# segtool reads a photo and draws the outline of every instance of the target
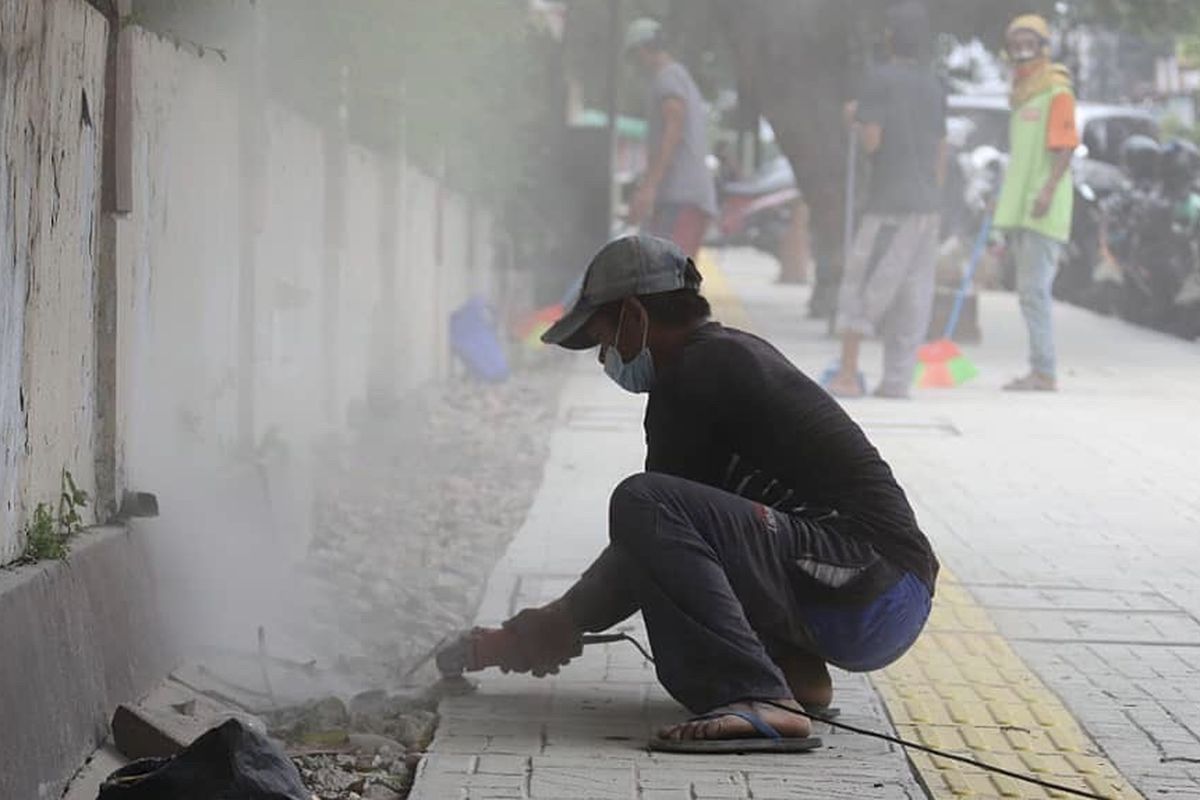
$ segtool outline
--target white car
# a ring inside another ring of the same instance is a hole
[[[1132,107],[1081,102],[1077,104],[1076,120],[1081,142],[1080,156],[1119,166],[1121,145],[1131,136],[1137,134],[1147,135],[1157,140],[1161,139],[1161,129],[1155,117],[1148,110]],[[1007,153],[1010,109],[1006,95],[953,95],[948,98],[948,112],[952,143],[961,151],[972,151],[981,146],[990,146]]]

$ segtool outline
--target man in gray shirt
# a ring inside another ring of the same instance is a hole
[[[883,341],[883,377],[874,395],[889,398],[908,397],[920,346],[927,332],[934,294],[939,224],[939,195],[946,168],[946,101],[944,88],[925,57],[931,37],[928,12],[919,0],[906,0],[888,8],[887,42],[892,56],[868,75],[854,108],[856,134],[871,160],[871,194],[846,266],[838,301],[837,327],[843,341],[838,371],[825,387],[838,397],[859,397],[866,391],[858,369],[860,340],[878,333]]]
[[[626,33],[626,49],[649,79],[647,108],[648,126],[648,165],[630,205],[630,222],[641,227],[643,233],[672,240],[688,255],[694,258],[701,244],[710,219],[717,214],[715,187],[706,163],[708,148],[703,98],[688,71],[667,53],[663,44],[661,25],[653,19],[644,18],[633,21]]]

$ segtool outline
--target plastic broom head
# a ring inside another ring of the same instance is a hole
[[[979,372],[978,368],[968,359],[961,355],[947,361],[918,363],[914,376],[916,385],[921,388],[952,388],[965,382],[977,376]]]
[[[961,355],[947,362],[946,366],[954,385],[960,385],[975,377],[979,374],[979,370],[969,359]]]
[[[945,362],[961,355],[961,351],[956,343],[948,339],[940,339],[921,346],[918,351],[918,360],[923,363],[934,363]]]
[[[918,384],[922,388],[949,388],[954,386],[953,377],[946,362],[932,362],[924,364],[924,369]]]

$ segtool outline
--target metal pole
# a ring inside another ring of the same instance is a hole
[[[265,210],[265,179],[263,163],[265,154],[265,53],[267,29],[263,6],[259,4],[250,8],[253,33],[243,66],[244,76],[239,95],[239,226],[238,237],[239,265],[238,284],[237,427],[239,444],[247,453],[253,449],[255,441],[256,328],[257,239],[262,227]]]
[[[622,48],[621,23],[621,0],[609,0],[609,56],[605,103],[607,124],[607,172],[609,176],[608,189],[608,212],[610,220],[615,207],[616,198],[615,171],[615,158],[617,143],[618,90]]]
[[[856,203],[855,198],[857,177],[858,143],[858,135],[856,127],[852,125],[849,132],[847,147],[846,176],[843,239],[843,252],[842,256],[843,264],[847,263],[852,252],[854,235],[854,218]]]

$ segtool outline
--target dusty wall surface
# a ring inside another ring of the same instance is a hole
[[[267,113],[268,144],[264,170],[264,204],[260,234],[256,240],[258,314],[256,349],[260,356],[255,395],[260,407],[272,411],[267,415],[257,414],[258,434],[295,442],[307,442],[321,423],[319,361],[311,355],[321,351],[321,316],[324,179],[322,134],[316,127],[299,125],[285,110],[274,106]]]
[[[449,312],[473,293],[485,290],[487,220],[481,213],[468,218],[466,203],[438,190],[435,181],[404,165],[389,172],[386,156],[352,145],[347,154],[343,183],[345,219],[338,262],[332,269],[324,262],[327,162],[321,129],[275,105],[266,109],[261,209],[239,208],[237,71],[214,55],[201,57],[139,30],[134,49],[134,211],[119,222],[119,401],[127,483],[151,490],[161,461],[197,445],[213,454],[236,450],[238,227],[243,214],[254,220],[254,437],[303,446],[315,435],[344,428],[367,401],[373,373],[390,372],[399,391],[448,375],[452,365],[446,331]],[[385,290],[387,225],[395,239],[390,291]],[[338,357],[328,367],[321,361],[322,346],[331,346]],[[394,218],[388,214],[386,180],[392,180]],[[321,407],[324,392],[332,395],[332,408]],[[436,242],[440,207],[442,242]]]
[[[178,656],[164,630],[146,533],[118,528],[95,528],[78,540],[69,562],[50,561],[0,571],[0,630],[4,630],[5,646],[0,648],[0,715],[5,733],[0,738],[0,797],[10,800],[57,798],[70,775],[106,736],[114,705],[140,697],[174,665]]]
[[[0,162],[0,370],[0,440],[4,441],[0,470],[0,564],[18,555],[23,544],[20,531],[37,502],[56,503],[63,469],[68,469],[81,489],[94,490],[93,428],[95,412],[94,279],[96,264],[104,69],[107,29],[104,18],[80,0],[46,2],[0,1],[0,145],[5,149]]]
[[[374,395],[399,394],[451,373],[448,314],[471,294],[490,292],[489,220],[396,156],[347,145],[328,130],[268,100],[247,103],[244,67],[179,46],[135,27],[120,34],[131,63],[131,211],[118,217],[100,213],[108,23],[83,0],[0,0],[0,365],[0,565],[20,557],[23,527],[37,503],[57,500],[63,468],[94,495],[97,457],[116,486],[157,493],[163,514],[128,533],[120,527],[78,536],[68,561],[0,570],[0,621],[18,646],[0,648],[0,720],[30,735],[0,738],[0,763],[21,769],[0,769],[0,797],[51,796],[89,748],[103,738],[113,705],[136,697],[166,670],[183,632],[209,642],[250,631],[290,599],[287,560],[303,553],[311,515],[314,444],[350,430]],[[96,420],[111,387],[97,385],[98,339],[96,308],[105,291],[115,291],[115,443]],[[98,276],[112,274],[117,286],[97,286]]]
[[[163,469],[202,451],[209,460],[227,460],[248,448],[238,435],[239,360],[239,240],[246,218],[253,221],[252,449],[283,443],[292,455],[289,481],[302,483],[302,455],[317,436],[345,429],[375,393],[401,393],[452,371],[447,322],[450,311],[473,293],[488,293],[488,218],[397,157],[348,146],[336,185],[344,210],[334,262],[325,257],[329,228],[327,184],[332,169],[326,131],[276,104],[265,103],[259,194],[245,193],[241,166],[239,69],[212,53],[204,56],[136,28],[131,31],[133,60],[133,212],[116,220],[117,338],[116,486],[155,490]],[[0,564],[20,554],[20,530],[38,501],[54,501],[64,467],[90,492],[94,484],[95,366],[94,315],[106,22],[81,0],[0,0],[3,11],[3,192],[0,203],[3,231],[0,276],[0,431],[4,444],[0,489]]]
[[[126,484],[151,491],[157,470],[174,460],[183,460],[201,443],[216,451],[233,448],[236,432],[239,179],[238,160],[237,97],[229,76],[217,58],[201,59],[151,34],[133,31],[133,211],[117,222],[117,268],[118,438],[122,443],[122,471]]]
[[[339,134],[272,102],[246,104],[243,70],[211,53],[201,56],[136,28],[133,33],[133,211],[117,221],[118,437],[125,486],[157,494],[161,510],[151,546],[161,582],[174,590],[163,600],[174,625],[199,641],[232,647],[253,646],[255,626],[296,614],[301,588],[288,568],[305,553],[311,533],[315,444],[350,431],[377,392],[402,394],[454,370],[447,331],[450,312],[474,293],[490,293],[490,220],[397,157],[350,145],[339,151]],[[245,393],[238,351],[247,334],[239,305],[243,259],[252,260],[252,442],[239,435],[239,394]],[[246,174],[245,108],[260,109],[260,161]]]

